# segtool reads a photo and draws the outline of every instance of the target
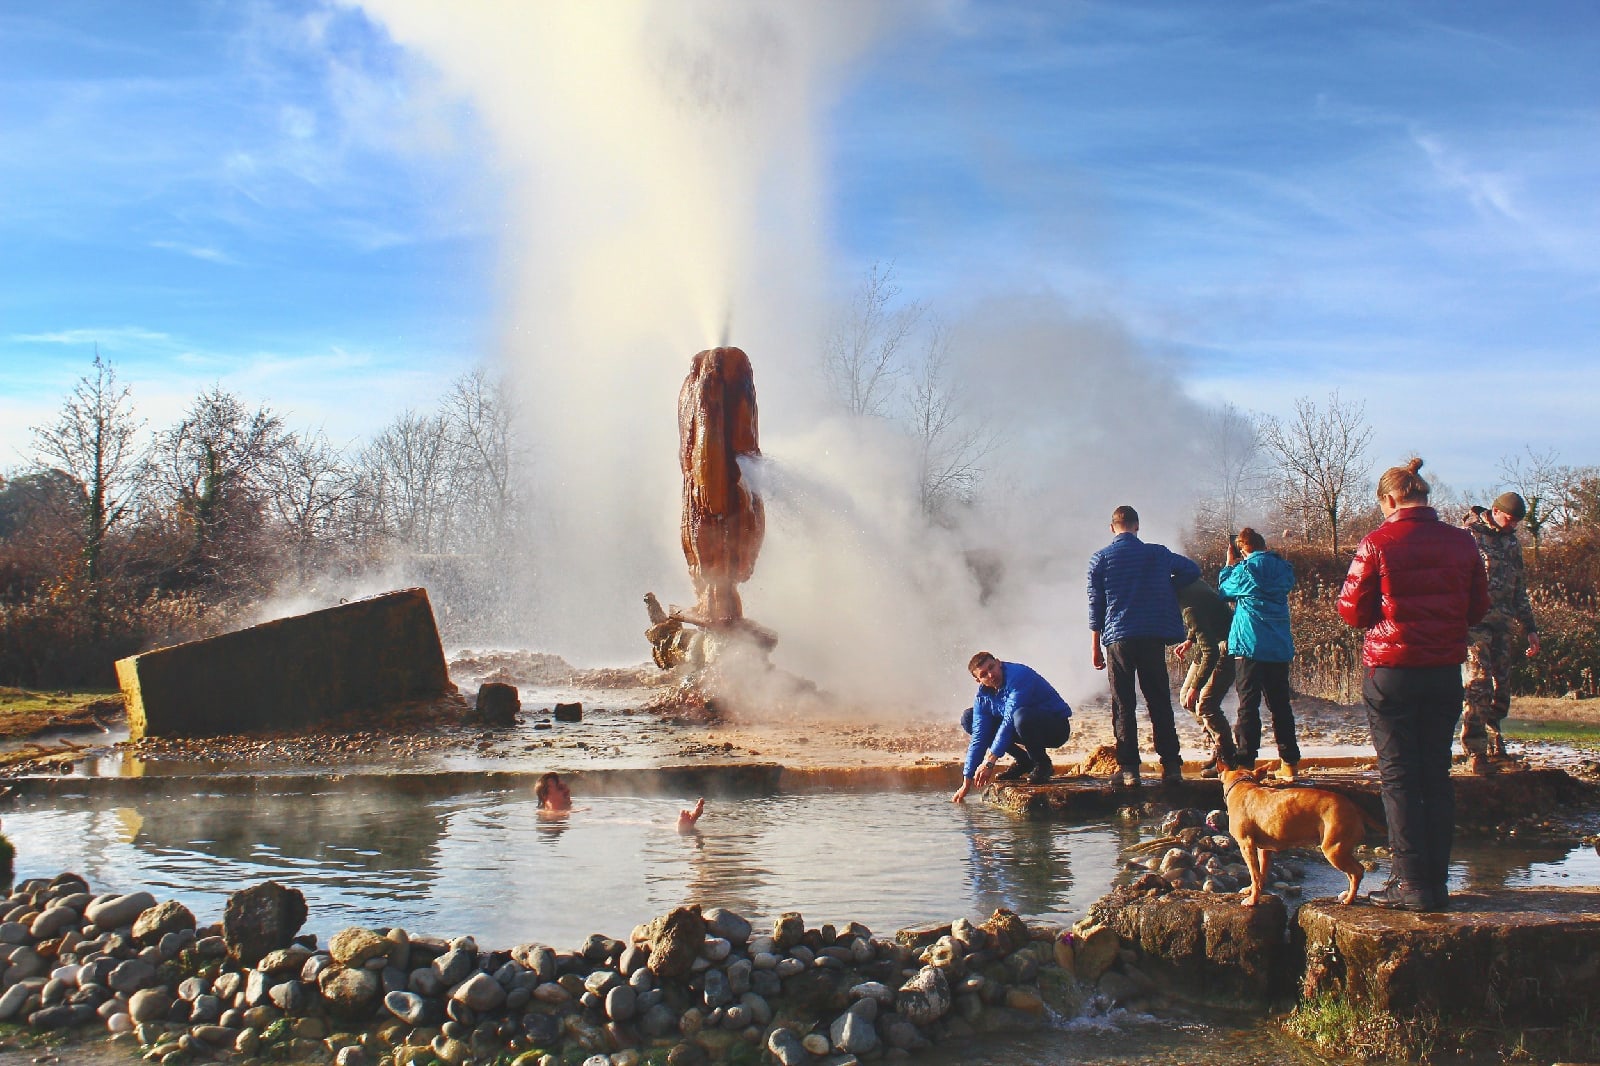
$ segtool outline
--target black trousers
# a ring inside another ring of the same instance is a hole
[[[1005,753],[1027,767],[1051,764],[1047,749],[1065,745],[1071,737],[1071,718],[1059,713],[1031,708],[1022,708],[1014,712],[1013,722],[1015,739]],[[961,720],[963,729],[969,736],[972,731],[972,707],[963,712]]]
[[[1131,638],[1104,647],[1112,692],[1112,711],[1117,763],[1121,769],[1137,771],[1140,762],[1136,708],[1135,685],[1142,693],[1154,736],[1155,748],[1164,769],[1181,767],[1180,744],[1174,721],[1170,682],[1166,664],[1166,643],[1160,638]]]
[[[1429,668],[1369,668],[1362,689],[1380,773],[1394,875],[1408,888],[1445,888],[1454,830],[1454,792],[1450,781],[1451,745],[1462,709],[1463,690],[1460,666]]]
[[[1301,757],[1297,742],[1295,723],[1291,702],[1288,662],[1266,662],[1240,657],[1237,662],[1237,689],[1239,701],[1235,727],[1235,739],[1240,759],[1255,760],[1259,751],[1262,732],[1260,708],[1264,696],[1272,721],[1274,737],[1280,759],[1288,763],[1298,763]]]

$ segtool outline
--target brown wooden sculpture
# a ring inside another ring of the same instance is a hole
[[[751,578],[765,532],[763,503],[743,481],[738,462],[740,456],[759,456],[757,403],[749,359],[739,347],[717,347],[696,354],[679,395],[680,460],[683,475],[682,544],[698,599],[694,613],[683,617],[713,629],[741,623],[743,612],[737,585]]]

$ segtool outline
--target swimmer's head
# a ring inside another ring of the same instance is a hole
[[[542,810],[557,811],[565,811],[571,809],[571,791],[557,772],[548,772],[541,776],[535,787],[535,794]]]

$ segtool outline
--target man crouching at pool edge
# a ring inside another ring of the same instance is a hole
[[[1043,677],[1023,664],[999,661],[991,652],[980,651],[971,658],[967,667],[979,686],[973,706],[962,714],[962,726],[972,736],[963,765],[963,782],[951,800],[961,804],[973,786],[984,787],[996,780],[1015,780],[1026,777],[1030,784],[1044,784],[1055,772],[1047,749],[1064,745],[1071,736],[1071,707]],[[997,774],[995,768],[1001,754],[1010,754],[1015,761],[1010,768]]]

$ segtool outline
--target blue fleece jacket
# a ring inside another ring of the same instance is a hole
[[[1296,581],[1292,565],[1274,551],[1257,550],[1236,564],[1224,567],[1219,574],[1219,590],[1223,596],[1236,602],[1236,609],[1229,636],[1228,647],[1231,655],[1264,662],[1289,662],[1295,657],[1287,597]]]
[[[1020,709],[1039,710],[1070,718],[1072,713],[1070,706],[1044,678],[1026,665],[1002,661],[1003,675],[999,690],[992,690],[980,685],[973,703],[971,738],[963,767],[963,776],[970,779],[974,776],[986,750],[1000,758],[1016,740],[1014,718]]]
[[[1124,532],[1092,556],[1088,568],[1090,629],[1100,633],[1101,644],[1108,646],[1131,638],[1159,638],[1169,643],[1179,643],[1186,636],[1175,590],[1201,577],[1197,563],[1158,544],[1142,542],[1133,532]]]

